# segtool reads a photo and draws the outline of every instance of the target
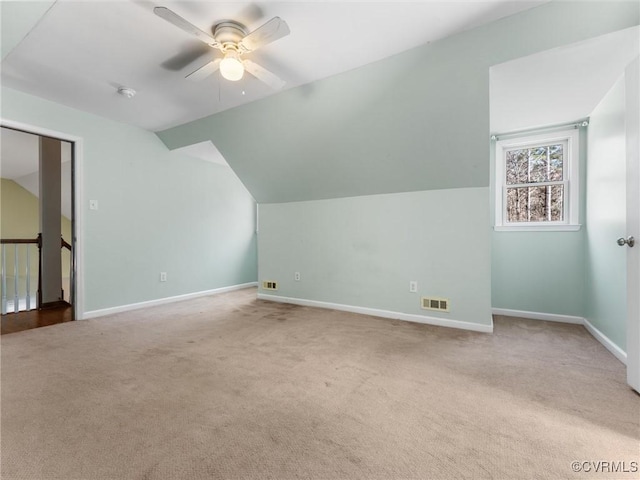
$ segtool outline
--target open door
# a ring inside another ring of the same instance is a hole
[[[627,238],[623,237],[617,242],[627,250],[627,382],[635,391],[640,392],[640,245],[634,243],[640,243],[640,71],[640,56],[635,59],[625,70],[626,134],[627,180]]]

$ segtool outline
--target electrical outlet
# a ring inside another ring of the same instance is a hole
[[[294,275],[294,280],[296,281],[300,281],[301,279],[301,277],[300,272],[295,272]]]
[[[166,282],[167,280],[167,272],[160,272],[160,282]]]
[[[416,281],[410,281],[409,284],[409,292],[414,293],[416,293],[418,289],[418,282]]]

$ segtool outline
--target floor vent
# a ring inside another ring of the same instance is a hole
[[[263,281],[262,284],[262,288],[265,290],[276,290],[278,289],[277,284],[277,282],[273,281]]]
[[[444,312],[449,312],[449,300],[444,298],[426,297],[421,297],[421,305],[422,309],[432,310]]]

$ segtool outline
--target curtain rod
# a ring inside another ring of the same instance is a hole
[[[589,124],[589,119],[587,118],[582,120],[566,123],[553,125],[542,127],[538,127],[514,131],[495,134],[491,134],[491,141],[498,141],[501,137],[510,136],[514,136],[545,131],[551,130],[555,130],[563,128],[574,128],[587,127]]]

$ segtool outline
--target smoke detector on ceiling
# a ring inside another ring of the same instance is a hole
[[[118,93],[119,94],[129,99],[133,98],[136,94],[136,90],[126,87],[119,87],[117,91]]]

